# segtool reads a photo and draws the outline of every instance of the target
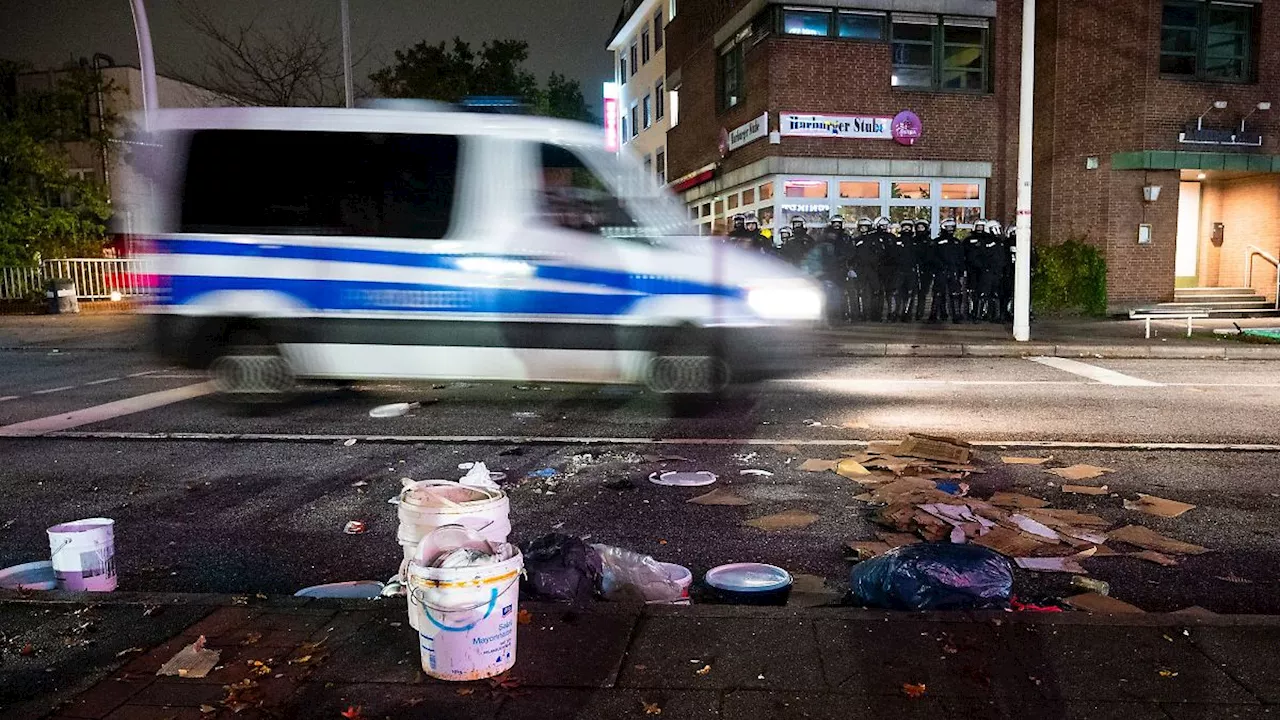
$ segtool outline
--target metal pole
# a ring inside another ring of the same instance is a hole
[[[144,129],[149,130],[151,113],[158,108],[158,100],[154,58],[148,21],[144,4],[144,0],[132,0],[131,5],[139,55],[143,84],[142,95],[144,114]]]
[[[1014,308],[1014,340],[1021,342],[1030,341],[1031,242],[1033,112],[1035,28],[1036,0],[1023,0],[1020,102],[1017,184],[1016,252]]]
[[[344,80],[345,105],[348,109],[354,107],[352,68],[349,13],[348,0],[341,0],[342,47]]]

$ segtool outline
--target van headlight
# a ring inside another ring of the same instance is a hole
[[[768,319],[783,320],[816,320],[822,316],[824,301],[823,293],[811,283],[785,283],[762,285],[748,289],[747,304],[758,316]]]

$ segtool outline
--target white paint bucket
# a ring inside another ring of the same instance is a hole
[[[665,572],[668,578],[677,584],[681,589],[681,596],[675,600],[670,601],[669,604],[683,605],[687,605],[691,604],[690,595],[690,589],[692,582],[692,574],[689,569],[679,564],[664,562],[658,562],[658,564]]]
[[[106,518],[90,518],[61,524],[48,528],[52,564],[57,580],[58,589],[70,591],[114,591],[117,586],[117,575],[114,554],[113,520]]]
[[[488,545],[501,559],[498,563],[477,567],[441,568],[426,567],[411,561],[408,573],[408,598],[410,622],[418,628],[422,670],[428,675],[441,680],[468,681],[491,677],[505,672],[515,664],[519,580],[523,566],[523,557],[515,546],[503,543]]]
[[[505,543],[511,530],[509,519],[509,500],[504,491],[465,485],[440,479],[406,483],[399,497],[398,513],[399,521],[397,540],[402,545],[406,562],[414,555],[420,542],[427,534],[444,525],[460,525],[477,532],[491,543]]]

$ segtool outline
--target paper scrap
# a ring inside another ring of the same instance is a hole
[[[868,442],[867,453],[883,455],[888,454],[892,455],[898,451],[900,444],[898,441],[892,441],[875,440]]]
[[[1086,486],[1065,484],[1060,488],[1062,492],[1075,494],[1090,495],[1104,495],[1108,493],[1109,489],[1107,485],[1097,486]]]
[[[795,529],[802,528],[812,524],[820,519],[819,515],[799,510],[788,510],[783,512],[765,516],[746,521],[745,525],[768,531]]]
[[[1039,508],[1047,507],[1050,503],[1042,499],[1018,493],[1004,492],[996,492],[989,501],[990,504],[998,507],[1002,507],[1018,509]]]
[[[921,543],[921,539],[913,534],[908,533],[881,531],[876,531],[876,536],[891,548],[894,548]]]
[[[1070,597],[1063,599],[1067,604],[1074,608],[1091,613],[1110,614],[1143,613],[1143,610],[1133,605],[1118,599],[1094,593],[1085,593]]]
[[[1044,547],[1044,543],[1026,536],[1022,533],[1005,527],[997,527],[991,529],[986,533],[970,540],[974,544],[986,547],[1009,557],[1017,557],[1030,555]]]
[[[838,465],[837,461],[810,458],[806,460],[800,465],[799,470],[807,472],[819,472],[834,471]]]
[[[751,505],[752,501],[742,497],[725,488],[718,488],[707,493],[697,496],[686,501],[687,503],[704,505],[727,506],[740,506]]]
[[[156,674],[163,676],[178,676],[184,678],[203,678],[216,666],[220,657],[220,650],[205,649],[206,638],[202,634],[195,642],[184,647],[169,660],[160,667]]]
[[[1162,535],[1142,526],[1129,525],[1107,533],[1112,541],[1119,541],[1145,549],[1172,555],[1194,555],[1208,552],[1207,548],[1173,539]]]
[[[1047,526],[1037,521],[1023,515],[1014,514],[1008,519],[1021,530],[1026,533],[1052,542],[1056,542],[1060,539],[1057,533]]]
[[[1138,511],[1165,518],[1175,518],[1195,508],[1195,505],[1139,493],[1137,501],[1124,500],[1124,509]]]
[[[740,476],[748,476],[771,477],[775,474],[773,472],[761,469],[745,469],[740,471]]]
[[[1035,557],[1031,558],[1019,557],[1014,560],[1019,568],[1038,572],[1059,572],[1077,574],[1087,574],[1086,570],[1074,559],[1069,557],[1051,557],[1045,558]]]
[[[1001,459],[1004,464],[1019,465],[1039,465],[1053,459],[1052,456],[1044,458],[1026,457],[1002,456]]]
[[[851,541],[846,543],[846,547],[854,553],[859,560],[869,559],[883,554],[892,549],[888,543],[878,541]]]
[[[948,463],[963,464],[968,463],[973,454],[971,446],[955,438],[911,433],[907,439],[901,442],[896,454],[906,456],[928,459]]]
[[[1068,509],[1046,508],[1026,509],[1025,514],[1051,527],[1060,528],[1075,526],[1098,528],[1104,528],[1109,526],[1111,522],[1099,516]]]
[[[1078,464],[1067,467],[1050,469],[1047,472],[1054,474],[1066,479],[1076,481],[1095,478],[1108,473],[1114,472],[1114,469],[1085,464]]]
[[[1173,558],[1158,552],[1147,550],[1135,553],[1130,553],[1130,556],[1148,561],[1166,567],[1178,566],[1178,561]]]
[[[863,477],[871,475],[870,471],[855,459],[851,458],[845,458],[838,461],[835,468],[836,473],[847,478],[854,478]]]

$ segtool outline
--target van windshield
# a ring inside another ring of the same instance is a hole
[[[645,173],[638,163],[627,157],[620,157],[600,149],[575,147],[573,151],[582,158],[583,162],[605,182],[611,185],[611,189],[635,221],[635,230],[649,236],[675,236],[696,234],[688,224],[686,213],[666,189],[659,185],[650,173]]]

